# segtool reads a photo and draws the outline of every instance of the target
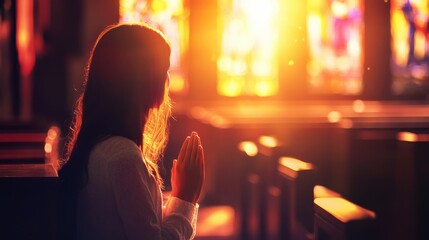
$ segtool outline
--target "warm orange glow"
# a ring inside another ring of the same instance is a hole
[[[257,96],[264,97],[272,95],[273,91],[274,91],[273,86],[269,80],[265,81],[261,81],[256,84],[255,93]]]
[[[171,77],[170,75],[170,79],[169,90],[172,92],[181,92],[185,90],[185,88],[186,80],[180,75],[172,75]]]
[[[359,94],[362,89],[363,61],[362,40],[363,42],[363,1],[359,0],[308,0],[307,29],[310,54],[310,59],[307,65],[307,70],[311,91],[319,93],[331,93],[351,95]]]
[[[225,80],[223,80],[222,84],[219,86],[218,84],[219,91],[221,91],[222,92],[224,96],[232,97],[241,95],[241,91],[244,85],[245,85],[246,79],[243,77],[230,77],[229,79]]]
[[[392,10],[391,16],[392,26],[392,40],[393,56],[394,60],[398,65],[402,66],[406,66],[407,62],[407,58],[409,50],[408,41],[408,34],[407,25],[405,17],[402,12],[403,11],[397,10]]]
[[[336,123],[340,121],[342,117],[341,113],[337,111],[333,111],[329,112],[327,117],[329,122],[334,123]]]
[[[268,192],[270,196],[279,197],[281,196],[281,190],[277,187],[271,186],[268,188]]]
[[[227,121],[221,116],[213,114],[213,115],[210,116],[210,124],[215,127],[220,128],[226,128],[227,126]]]
[[[338,219],[343,222],[348,222],[353,220],[362,219],[375,219],[376,215],[375,213],[371,211],[361,207],[343,198],[339,197],[329,197],[325,198],[316,198],[314,201],[315,204],[326,210],[331,214]]]
[[[313,190],[314,196],[314,198],[331,197],[340,197],[342,196],[338,193],[325,187],[321,185],[315,185]]]
[[[258,148],[254,142],[250,141],[244,141],[239,144],[238,149],[244,152],[249,156],[256,156],[258,153]]]
[[[354,123],[353,124],[353,120],[349,119],[343,119],[338,123],[340,123],[340,127],[345,129],[349,129],[353,127]]]
[[[409,132],[401,132],[399,133],[398,134],[398,140],[409,142],[415,142],[419,139],[418,138],[417,134]]]
[[[250,183],[255,185],[259,183],[260,181],[260,176],[258,174],[252,173],[253,174],[249,174],[247,178],[247,181]]]
[[[52,126],[48,131],[45,140],[44,150],[45,152],[45,156],[47,163],[48,163],[52,164],[55,169],[59,169],[59,148],[60,130],[57,126]]]
[[[278,91],[278,63],[277,59],[278,43],[278,0],[219,0],[218,3],[220,11],[218,21],[221,34],[221,47],[217,62],[218,79],[217,90],[220,95],[231,97],[245,95],[251,95],[263,97],[276,95]]]
[[[33,69],[35,62],[34,36],[33,15],[33,0],[18,0],[17,3],[17,40],[18,55],[20,64],[21,72],[25,77],[29,76]]]
[[[293,170],[294,171],[310,170],[314,168],[312,164],[310,163],[305,162],[295,158],[289,157],[281,157],[279,160],[279,164],[282,166],[286,167]]]
[[[259,136],[259,140],[258,138],[260,144],[264,146],[272,148],[278,146],[278,142],[276,138],[272,136],[261,136],[260,138]]]
[[[130,23],[135,22],[145,22],[161,30],[167,37],[169,39],[172,51],[170,60],[171,64],[169,72],[170,76],[170,92],[180,94],[185,94],[188,88],[188,83],[184,69],[184,58],[188,51],[189,23],[189,12],[185,5],[185,0],[180,0],[120,0],[120,22],[126,22]]]
[[[200,107],[192,107],[190,111],[189,111],[192,118],[199,119],[202,123],[209,124],[217,128],[225,128],[229,126],[230,124],[228,120],[223,117],[204,108]]]
[[[418,134],[410,132],[401,132],[399,133],[398,134],[397,139],[401,141],[410,142],[429,142],[429,134]]]
[[[52,144],[50,143],[45,143],[44,150],[46,154],[50,154],[52,151]]]
[[[198,107],[192,107],[190,111],[191,116],[196,119],[200,120],[204,120],[209,114],[210,116],[210,112],[205,109],[205,108],[196,106]]]
[[[210,237],[216,236],[220,237],[225,236],[232,236],[234,233],[234,225],[235,213],[233,208],[228,206],[217,206],[213,207],[205,207],[199,209],[197,227],[197,232],[196,237],[212,236]]]
[[[357,113],[361,113],[365,111],[365,105],[364,101],[360,100],[354,100],[353,103],[353,111]]]
[[[32,0],[17,0],[16,3],[17,3],[16,42],[17,47],[20,71],[20,77],[21,85],[20,89],[21,101],[20,117],[27,120],[31,118],[32,108],[32,74],[35,63],[35,51],[34,34],[33,13],[34,9]]]
[[[57,138],[59,133],[59,129],[56,127],[51,127],[48,131],[47,137],[48,139],[53,140]]]

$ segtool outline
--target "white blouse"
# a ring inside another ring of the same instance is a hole
[[[90,154],[88,165],[88,183],[79,194],[77,210],[77,233],[78,239],[186,239],[192,239],[195,235],[198,206],[174,197],[170,197],[164,206],[161,191],[154,178],[150,176],[142,157],[141,151],[134,142],[124,137],[115,136],[107,139],[96,145]]]

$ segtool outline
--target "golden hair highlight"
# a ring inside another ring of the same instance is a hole
[[[153,108],[149,109],[144,127],[143,136],[142,146],[141,147],[144,160],[149,170],[149,172],[156,180],[161,187],[163,186],[163,182],[159,172],[158,162],[163,156],[164,150],[167,144],[168,140],[168,122],[171,115],[171,109],[172,107],[171,100],[168,93],[168,88],[166,84],[166,88],[163,101],[158,108]]]

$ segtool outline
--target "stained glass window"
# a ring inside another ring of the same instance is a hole
[[[393,92],[396,94],[412,94],[420,92],[429,79],[429,34],[428,30],[429,12],[429,0],[393,0],[391,3],[391,8],[392,60],[393,86]]]
[[[278,47],[278,0],[218,0],[218,7],[219,11],[218,22],[219,31],[221,35],[220,51],[217,61],[217,90],[219,95],[226,96],[272,96],[277,94],[278,88],[278,61],[277,57]]]
[[[327,94],[356,95],[361,93],[362,89],[363,67],[363,0],[308,0],[307,26],[309,50],[309,61],[307,65],[307,70],[310,92],[318,94]]]
[[[182,94],[186,92],[188,87],[187,77],[184,70],[185,66],[184,58],[188,50],[189,24],[189,12],[184,0],[120,0],[120,22],[145,22],[155,27],[164,33],[167,37],[169,39],[172,51],[171,53],[170,80],[170,92]]]

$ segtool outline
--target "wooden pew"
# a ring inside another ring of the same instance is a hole
[[[371,209],[377,213],[377,224],[379,225],[380,235],[382,239],[394,239],[395,236],[392,231],[395,207],[393,207],[394,197],[395,174],[394,165],[396,154],[396,135],[400,130],[411,126],[397,119],[391,117],[387,118],[383,117],[360,117],[362,118],[346,119],[341,120],[337,129],[333,132],[335,141],[332,147],[332,182],[329,186],[339,192],[347,199],[365,208]]]
[[[45,144],[46,133],[0,133],[0,142],[1,146],[0,151],[0,161],[2,164],[19,163],[44,163],[45,159],[44,142]]]
[[[278,240],[282,239],[281,238],[281,227],[282,229],[281,222],[281,190],[279,186],[276,186],[272,185],[268,187],[267,192],[267,211],[266,220],[267,230],[266,234],[267,234],[265,239]]]
[[[278,161],[279,157],[285,155],[290,151],[281,140],[273,135],[261,135],[258,139],[258,157],[259,163],[258,168],[259,174],[263,179],[262,184],[261,195],[259,198],[263,198],[264,205],[261,206],[264,219],[261,220],[264,230],[264,239],[273,239],[271,240],[281,239],[281,216],[280,212],[281,206],[281,179],[278,173]]]
[[[312,164],[290,157],[281,157],[278,161],[278,170],[280,178],[280,188],[281,192],[280,197],[280,239],[311,239],[313,231],[313,190],[316,178],[315,173],[315,168]]]
[[[286,151],[281,144],[274,136],[263,135],[258,138],[258,141],[247,141],[240,143],[239,148],[241,152],[246,153],[245,156],[246,161],[245,166],[241,171],[245,172],[243,178],[245,182],[243,189],[243,200],[241,206],[244,210],[242,216],[243,239],[280,239],[280,217],[279,213],[280,205],[280,185],[278,181],[277,166],[277,157]]]
[[[426,226],[429,221],[429,209],[428,205],[429,201],[429,133],[401,132],[397,136],[398,141],[396,165],[395,198],[395,222],[393,230],[397,239],[426,239],[429,234],[429,228]]]
[[[27,129],[23,127],[23,129],[16,129],[14,128],[7,130],[0,131],[0,164],[11,164],[30,163],[34,164],[51,163],[58,169],[58,158],[59,160],[58,148],[60,136],[60,132],[59,128],[55,126],[51,126],[47,131],[37,130],[39,129]]]
[[[314,196],[315,200],[317,198],[336,197],[342,197],[341,194],[338,193],[324,186],[320,185],[315,185],[313,189]]]
[[[341,240],[362,240],[360,239],[371,240],[378,239],[375,223],[375,213],[359,206],[341,197],[323,197],[314,199],[314,240],[326,240],[330,239]]]
[[[243,168],[240,174],[241,184],[240,214],[241,239],[261,239],[264,235],[263,219],[265,214],[263,211],[264,199],[261,198],[263,191],[264,179],[257,173],[258,165],[258,148],[254,141],[243,141],[238,144],[238,149],[241,154],[240,158],[243,163]]]
[[[57,193],[59,185],[59,181],[56,169],[50,164],[0,164],[0,225],[2,230],[0,232],[0,239],[58,239],[58,202]]]
[[[316,181],[316,174],[314,165],[292,158],[283,157],[279,159],[279,167],[281,187],[279,209],[280,209],[280,217],[276,219],[281,222],[279,223],[281,231],[280,237],[268,238],[266,239],[314,239],[314,221],[313,202],[315,198],[325,198],[342,197],[339,193],[320,185],[314,185]],[[268,225],[277,224],[269,219],[268,218]],[[277,204],[277,201],[273,201],[268,204]]]
[[[394,148],[395,150],[397,129],[390,128],[382,122],[367,122],[361,119],[357,120],[348,119],[344,119],[334,131],[334,143],[332,146],[332,166],[332,179],[332,187],[345,195],[348,199],[371,206],[381,203],[377,201],[389,196],[393,189],[393,169],[392,164],[395,154]],[[364,194],[369,192],[371,196]],[[366,198],[367,197],[372,197],[372,199]]]

